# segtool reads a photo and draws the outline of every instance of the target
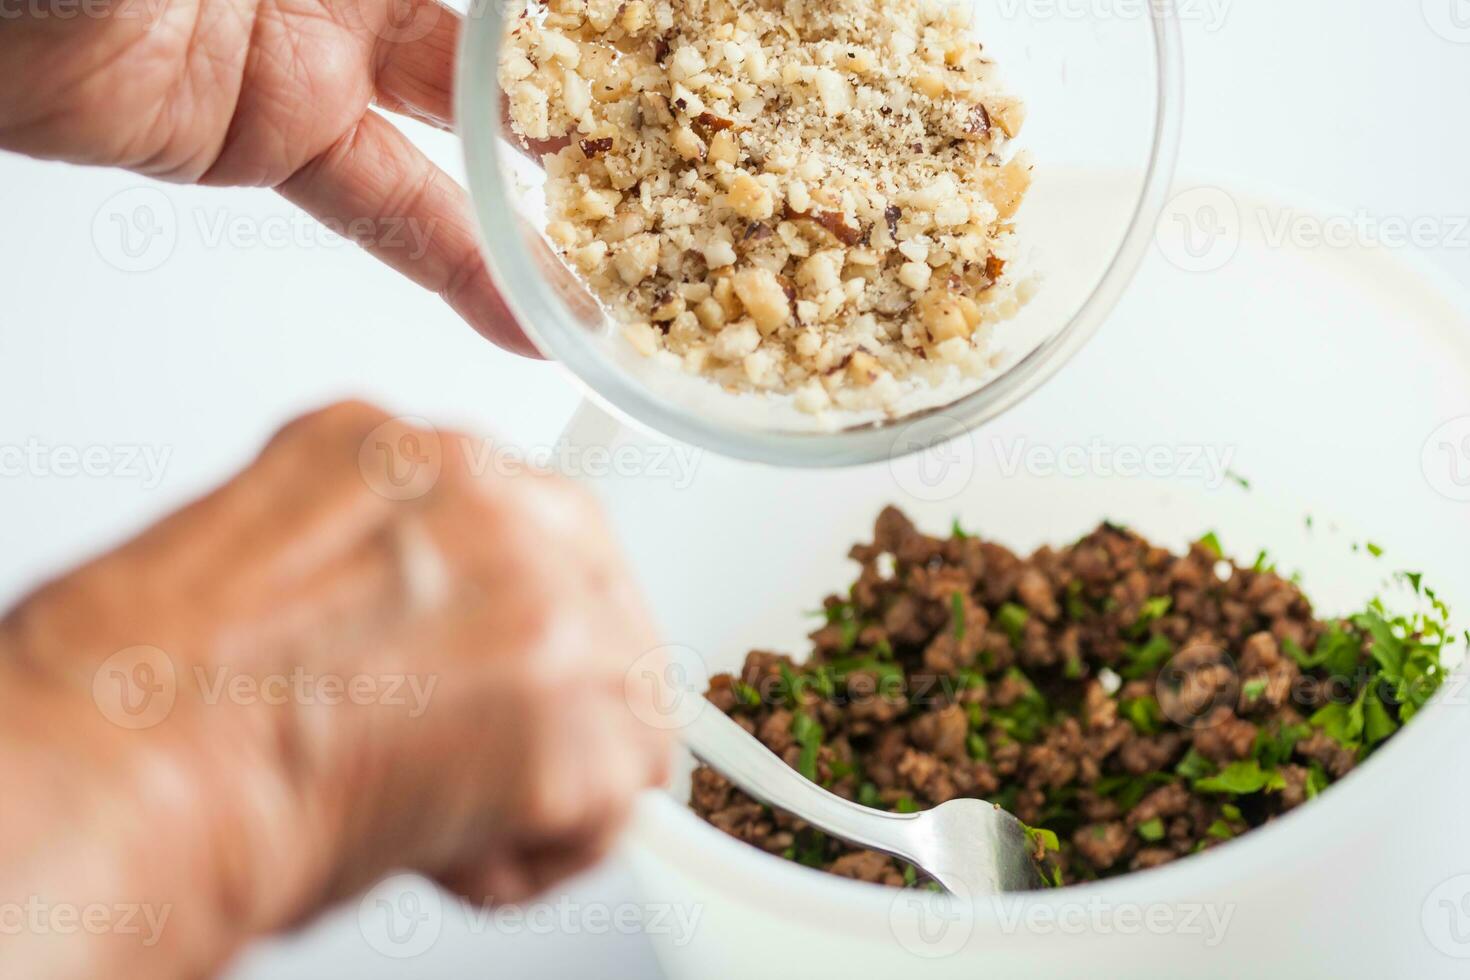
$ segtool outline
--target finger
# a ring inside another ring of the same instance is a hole
[[[529,849],[521,854],[521,871],[529,885],[531,895],[539,894],[564,881],[601,863],[612,850],[624,830],[631,805],[630,801],[607,815],[609,819],[591,832],[575,838]]]
[[[344,230],[383,262],[422,286],[437,293],[478,332],[506,350],[529,357],[540,356],[516,323],[496,290],[481,259],[465,193],[383,117],[370,111],[343,137],[278,187],[279,193],[316,217]]]
[[[524,863],[518,856],[503,852],[497,852],[482,864],[466,869],[460,869],[440,877],[439,881],[445,888],[470,903],[486,906],[501,905],[521,901],[534,895],[536,891],[534,881]]]
[[[376,49],[375,102],[387,110],[413,117],[443,129],[453,129],[452,95],[455,57],[462,23],[459,13],[434,0],[387,0],[387,24],[378,31],[380,39]]]

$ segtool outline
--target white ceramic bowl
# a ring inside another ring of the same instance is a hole
[[[1378,248],[1304,249],[1269,241],[1280,206],[1237,191],[1204,194],[1236,211],[1233,248],[1207,275],[1168,230],[1105,334],[1050,387],[985,430],[926,457],[842,472],[792,474],[696,456],[691,478],[610,481],[603,489],[619,527],[639,529],[627,542],[671,639],[697,650],[714,670],[731,669],[752,646],[803,653],[804,611],[852,580],[846,547],[865,538],[881,505],[897,502],[928,530],[943,531],[952,519],[1019,549],[1068,540],[1110,517],[1176,549],[1209,528],[1248,562],[1264,546],[1286,569],[1300,571],[1322,614],[1353,611],[1398,567],[1423,571],[1458,611],[1470,600],[1470,405],[1470,308],[1434,275]],[[1243,839],[1153,871],[970,907],[915,907],[918,895],[833,878],[758,852],[708,827],[685,808],[688,760],[672,791],[644,800],[629,851],[650,902],[675,904],[700,915],[691,939],[654,935],[670,978],[719,977],[1240,977],[1465,976],[1470,966],[1470,762],[1470,719],[1464,670],[1458,671],[1436,702],[1356,772],[1316,801]],[[1102,447],[1084,474],[1046,463],[1079,447]],[[1139,477],[1118,472],[1161,447],[1169,466]],[[1352,547],[1369,539],[1386,549],[1380,561]],[[1224,476],[1225,463],[1253,484],[1249,492]]]

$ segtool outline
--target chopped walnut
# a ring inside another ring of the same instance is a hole
[[[1030,163],[1012,144],[1024,119],[1024,105],[999,84],[995,65],[945,5],[909,0],[829,0],[823,4],[749,0],[535,0],[509,27],[499,72],[513,130],[524,138],[565,147],[546,155],[547,237],[619,321],[634,349],[738,389],[790,393],[801,410],[892,407],[906,386],[986,372],[988,326],[1014,313],[1030,290],[1016,275],[1013,220],[1030,184]]]

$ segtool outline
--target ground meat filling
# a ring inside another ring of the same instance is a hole
[[[715,676],[707,697],[797,770],[839,795],[878,808],[908,813],[964,796],[994,800],[1027,824],[1056,834],[1059,847],[1047,857],[1057,881],[1083,881],[1151,867],[1218,845],[1305,802],[1351,769],[1372,746],[1411,714],[1410,704],[1391,704],[1371,672],[1370,637],[1348,621],[1318,621],[1300,588],[1259,562],[1250,569],[1223,560],[1211,535],[1179,556],[1107,523],[1068,548],[1043,548],[1024,560],[1001,546],[958,531],[947,539],[923,535],[894,508],[878,517],[872,541],[850,551],[861,570],[847,597],[829,596],[806,663],[765,651],[750,652],[739,675]],[[695,770],[691,806],[714,826],[759,848],[847,877],[891,885],[914,884],[916,871],[897,860],[833,840],[794,818],[756,803],[707,767]],[[1362,732],[1363,705],[1383,697],[1379,730]],[[1405,650],[1426,650],[1409,631]],[[1359,711],[1357,730],[1341,719]]]

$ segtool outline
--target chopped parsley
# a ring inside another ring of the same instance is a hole
[[[1029,620],[1030,614],[1028,610],[1021,606],[1007,601],[998,609],[996,615],[996,623],[1010,639],[1013,645],[1020,645],[1023,631]]]
[[[1143,604],[1138,617],[1127,633],[1133,637],[1139,637],[1143,635],[1151,624],[1166,615],[1172,606],[1172,596],[1161,596],[1147,599]]]
[[[1194,781],[1213,774],[1216,770],[1215,764],[1192,747],[1176,767],[1175,772],[1186,779]]]
[[[957,645],[963,643],[966,633],[965,603],[963,593],[957,591],[951,594],[951,615],[953,636]]]
[[[1074,621],[1080,621],[1086,619],[1091,611],[1082,596],[1083,585],[1080,580],[1074,579],[1066,586],[1065,605],[1068,618]]]
[[[1119,672],[1123,678],[1131,680],[1143,678],[1159,669],[1169,660],[1173,653],[1173,646],[1167,638],[1160,634],[1154,634],[1143,645],[1131,645],[1125,649],[1126,666]]]
[[[1285,786],[1284,778],[1276,770],[1264,770],[1256,760],[1250,759],[1231,763],[1215,775],[1195,780],[1192,787],[1197,791],[1227,793],[1242,795],[1252,794],[1268,789],[1279,789]]]
[[[1157,700],[1152,695],[1139,698],[1124,700],[1120,707],[1122,713],[1139,733],[1145,735],[1153,735],[1160,731],[1164,717]]]
[[[732,682],[732,689],[740,703],[750,708],[759,708],[762,703],[762,695],[756,688],[737,679]]]
[[[1136,831],[1143,840],[1150,842],[1156,842],[1162,840],[1166,834],[1162,818],[1155,817],[1138,825]]]
[[[1015,740],[1024,743],[1031,743],[1039,740],[1042,730],[1051,722],[1050,711],[1046,699],[1019,668],[1012,667],[1006,673],[1007,680],[1022,687],[1023,693],[1014,703],[1004,708],[993,706],[988,710],[991,722]]]
[[[1058,836],[1054,831],[1040,827],[1034,827],[1021,823],[1029,845],[1033,853],[1040,851],[1059,851],[1060,847]]]
[[[820,724],[805,712],[795,712],[792,719],[791,734],[801,748],[797,766],[798,771],[810,781],[817,782],[817,760],[824,736],[824,732]]]
[[[989,748],[983,737],[978,733],[972,732],[967,735],[966,744],[967,752],[971,758],[977,761],[988,761],[990,757]]]

